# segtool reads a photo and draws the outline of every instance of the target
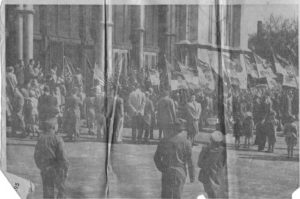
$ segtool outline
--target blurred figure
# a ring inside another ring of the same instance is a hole
[[[24,84],[24,75],[25,71],[23,70],[25,70],[24,61],[22,60],[18,60],[20,61],[16,64],[15,68],[15,72],[17,80],[19,86],[22,87]]]
[[[258,151],[263,151],[265,147],[267,135],[266,134],[264,122],[264,120],[263,120],[259,122],[258,123],[256,126],[256,142],[258,146]]]
[[[6,93],[10,101],[12,101],[13,96],[18,83],[16,77],[14,73],[14,68],[11,66],[7,68],[6,81]]]
[[[224,137],[220,131],[216,131],[211,134],[210,141],[209,145],[203,147],[200,153],[198,160],[198,165],[201,170],[198,177],[199,181],[203,183],[204,189],[207,194],[208,198],[226,198],[226,181],[225,183],[226,177],[226,150],[223,145]]]
[[[273,111],[271,111],[267,118],[265,122],[265,127],[268,143],[268,152],[274,152],[274,147],[276,140],[276,126],[278,122],[277,121],[275,117],[276,115],[277,114]]]
[[[251,112],[247,112],[246,115],[246,117],[243,122],[243,134],[245,135],[245,139],[244,146],[246,148],[250,148],[250,144],[253,133],[254,126],[254,122],[253,121]]]
[[[34,69],[35,64],[34,59],[30,59],[29,62],[29,63],[25,69],[24,72],[25,72],[24,76],[25,74],[25,78],[24,82],[25,81],[24,83],[27,85],[30,81],[32,79],[35,77],[37,77],[37,73],[36,75]]]
[[[40,169],[41,173],[43,189],[43,198],[56,198],[61,199],[65,198],[65,183],[68,173],[69,162],[66,157],[64,149],[64,143],[62,139],[55,134],[55,129],[56,121],[52,119],[43,121],[42,126],[42,134],[39,139],[35,147],[34,155],[34,159],[37,166]],[[55,197],[55,187],[58,191],[57,197]]]
[[[201,111],[201,106],[200,104],[196,102],[194,93],[191,96],[191,100],[186,106],[187,123],[188,127],[188,139],[190,139],[193,146],[194,144],[195,146],[195,137],[199,132],[199,125],[198,123],[200,119]]]
[[[29,98],[25,99],[24,112],[24,116],[26,126],[26,130],[30,136],[38,136],[38,111],[37,109],[38,105],[38,101],[35,95],[34,91],[30,91],[29,94]]]
[[[235,148],[237,148],[238,149],[240,145],[240,138],[242,135],[242,124],[239,118],[238,117],[235,121],[234,125],[233,126],[233,134],[235,138]]]
[[[76,140],[80,133],[80,106],[82,103],[81,99],[78,96],[78,87],[77,89],[76,87],[72,89],[71,94],[66,100],[65,110],[66,112],[64,122],[65,122],[64,126],[64,130],[67,134],[68,139],[72,139]]]
[[[172,129],[176,119],[176,112],[175,105],[173,99],[171,99],[169,95],[169,91],[164,91],[163,94],[162,98],[158,101],[157,114],[157,123],[159,128],[161,129],[165,137]],[[160,139],[162,138],[160,137],[159,137]]]
[[[39,119],[40,123],[49,119],[53,119],[56,120],[56,129],[58,126],[57,121],[57,117],[59,113],[58,103],[56,98],[52,95],[50,94],[50,90],[48,86],[45,86],[43,95],[40,96],[38,100],[38,111]]]
[[[89,94],[85,99],[84,103],[86,108],[86,116],[88,130],[88,134],[91,135],[95,135],[95,102],[96,96],[95,89],[92,89]]]
[[[11,105],[12,103],[12,136],[16,136],[17,134],[17,132],[21,131],[22,134],[25,133],[25,125],[23,112],[24,104],[24,98],[18,88],[15,88],[14,91],[12,98]]]
[[[135,141],[138,137],[137,136],[137,132],[138,130],[138,135],[142,134],[143,128],[143,121],[144,109],[146,101],[146,99],[145,95],[140,89],[137,84],[136,86],[135,84],[135,90],[130,93],[128,102],[131,113],[132,125],[131,123],[132,129],[132,140]]]
[[[145,131],[144,137],[144,141],[147,142],[149,141],[149,137],[151,129],[152,119],[152,118],[154,111],[154,107],[153,103],[150,99],[150,94],[149,92],[145,92],[146,100],[144,111],[143,120],[144,118],[144,124],[143,131]],[[141,136],[143,135],[138,135]],[[152,137],[153,139],[153,134]]]
[[[165,134],[165,138],[161,140],[158,146],[154,156],[154,161],[157,168],[162,174],[161,184],[162,188],[161,194],[161,198],[165,198],[180,199],[182,195],[184,185],[186,180],[187,172],[187,167],[191,184],[195,179],[195,171],[192,158],[192,147],[190,141],[186,137],[185,133],[186,129],[186,125],[182,119],[178,119],[173,125],[172,131],[170,128],[168,132],[169,133]]]
[[[287,145],[288,158],[293,158],[293,154],[294,148],[297,144],[297,140],[298,134],[296,125],[290,122],[285,124],[283,132],[284,132],[285,137],[285,141]]]

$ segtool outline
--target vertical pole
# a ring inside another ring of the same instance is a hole
[[[220,7],[219,0],[215,0],[215,5],[216,25],[216,41],[218,48],[218,66],[219,70],[218,81],[218,117],[222,133],[226,133],[225,125],[224,110],[224,102],[223,83],[223,77],[222,58],[222,51],[221,47],[222,43],[222,36],[221,31],[222,31],[221,27],[220,14]]]
[[[112,53],[113,48],[112,43],[112,30],[113,26],[112,15],[112,5],[110,4],[108,4],[104,7],[106,7],[106,27],[105,25],[106,33],[106,49],[105,49],[107,54],[106,58],[107,68],[107,74],[110,78],[113,73],[112,58],[113,60]]]
[[[33,26],[34,12],[33,5],[25,5],[25,10],[24,10],[26,14],[25,23],[26,21],[25,32],[25,57],[26,61],[29,61],[31,59],[33,59]]]
[[[23,5],[18,5],[16,10],[17,12],[17,39],[18,59],[23,59]]]

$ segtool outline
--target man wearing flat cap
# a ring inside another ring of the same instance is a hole
[[[42,122],[42,134],[37,143],[35,147],[34,158],[36,165],[40,169],[41,173],[43,188],[43,198],[55,198],[54,192],[55,186],[58,190],[57,198],[64,198],[65,193],[65,181],[67,176],[68,168],[69,164],[64,151],[64,143],[62,138],[55,135],[55,128],[56,122],[54,118]]]
[[[194,182],[194,167],[192,159],[192,148],[191,143],[186,137],[186,128],[185,121],[181,119],[177,119],[173,126],[173,130],[166,134],[164,138],[159,143],[155,154],[154,159],[157,169],[162,173],[162,179],[161,183],[162,188],[161,195],[162,198],[172,198],[177,199],[181,198],[187,174],[187,167],[189,172],[190,182]]]

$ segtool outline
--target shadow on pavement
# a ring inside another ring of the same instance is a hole
[[[299,161],[299,156],[297,155],[299,154],[295,155],[295,157],[291,158],[286,157],[288,156],[276,156],[264,155],[266,156],[262,155],[248,155],[250,156],[244,155],[239,157],[239,158],[246,159],[260,160],[273,161],[290,161],[295,162]]]

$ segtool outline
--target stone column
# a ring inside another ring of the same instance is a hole
[[[168,5],[167,14],[166,12],[167,17],[166,24],[167,29],[165,34],[167,42],[166,45],[166,49],[168,61],[174,64],[174,49],[175,39],[176,33],[175,35],[176,28],[175,26],[176,22],[175,9],[175,5]]]
[[[33,5],[25,5],[24,9],[25,17],[25,60],[28,61],[31,59],[33,59],[33,35],[34,15],[34,10]]]
[[[132,23],[132,32],[131,36],[132,46],[132,54],[133,62],[134,66],[138,69],[142,68],[144,64],[144,31],[145,6],[143,5],[136,6],[132,6],[132,17],[131,15]]]
[[[17,28],[16,26],[17,34],[17,53],[18,59],[23,59],[23,5],[18,5],[16,10],[17,14]]]
[[[48,21],[48,12],[47,5],[41,5],[40,8],[40,14],[41,12],[40,19],[40,30],[42,38],[42,44],[41,52],[42,50],[41,57],[41,66],[43,67],[43,71],[47,71],[50,70],[49,64],[48,62],[50,61],[48,56],[49,54],[49,38],[48,34],[49,28]],[[46,65],[47,63],[48,65]]]
[[[107,76],[109,79],[113,73],[112,59],[113,59],[112,53],[113,49],[112,44],[112,36],[113,38],[112,31],[113,26],[112,15],[112,5],[107,5],[105,6],[106,16],[105,28],[103,29],[107,32],[105,32],[105,42],[106,50],[105,48],[106,56],[106,60],[105,64]]]

